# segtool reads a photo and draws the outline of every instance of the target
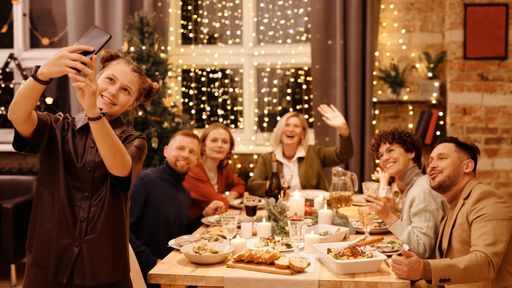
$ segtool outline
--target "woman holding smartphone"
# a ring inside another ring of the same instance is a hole
[[[102,70],[96,76],[96,55],[90,59],[78,53],[84,51],[93,51],[92,46],[74,45],[62,49],[42,66],[36,66],[30,78],[18,90],[9,108],[8,116],[16,129],[13,144],[16,151],[39,154],[40,168],[30,221],[27,245],[27,263],[23,287],[73,287],[77,286],[96,287],[131,287],[128,251],[128,192],[132,182],[140,172],[147,150],[147,143],[144,135],[127,127],[119,115],[140,103],[148,101],[159,91],[159,86],[146,77],[142,68],[116,51],[105,51],[101,56]],[[84,111],[76,115],[42,113],[34,110],[44,89],[54,79],[68,74],[76,93],[77,99]]]

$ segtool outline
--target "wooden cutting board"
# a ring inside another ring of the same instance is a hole
[[[231,260],[226,263],[227,267],[233,268],[237,268],[252,271],[284,275],[291,275],[296,274],[296,272],[290,269],[279,269],[277,268],[273,265],[263,264],[259,264],[240,262],[235,262]]]

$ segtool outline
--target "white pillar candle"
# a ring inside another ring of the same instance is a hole
[[[236,254],[243,251],[247,248],[247,243],[246,239],[241,238],[237,236],[237,237],[231,240],[231,244],[234,248],[234,252],[232,253]]]
[[[293,193],[288,202],[289,208],[289,216],[292,217],[297,214],[299,217],[304,217],[305,205],[305,199],[301,193],[297,191]]]
[[[320,210],[323,205],[324,199],[322,194],[321,193],[318,197],[314,198],[314,208],[316,211]]]
[[[306,234],[304,237],[304,252],[307,253],[316,253],[316,248],[315,250],[314,244],[320,243],[320,236],[316,234],[313,232],[309,233],[311,234]]]
[[[330,225],[332,224],[333,212],[325,206],[324,208],[319,210],[318,213],[318,224],[326,224]]]
[[[271,233],[272,226],[270,222],[265,222],[265,219],[263,219],[263,222],[258,223],[257,228],[257,237],[262,238],[267,238],[271,236],[272,235],[272,231]]]
[[[245,222],[241,222],[241,231],[240,233],[243,238],[248,239],[252,238],[252,234],[253,224],[252,222],[247,221]]]

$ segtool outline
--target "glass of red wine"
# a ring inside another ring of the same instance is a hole
[[[244,206],[246,215],[252,219],[256,216],[257,210],[258,205],[260,200],[259,197],[249,195],[245,197],[244,202]]]

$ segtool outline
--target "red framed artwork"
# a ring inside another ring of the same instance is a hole
[[[464,22],[464,58],[472,60],[478,59],[489,60],[503,60],[507,59],[508,53],[508,3],[498,3],[480,4],[466,3],[464,6],[465,13]]]

